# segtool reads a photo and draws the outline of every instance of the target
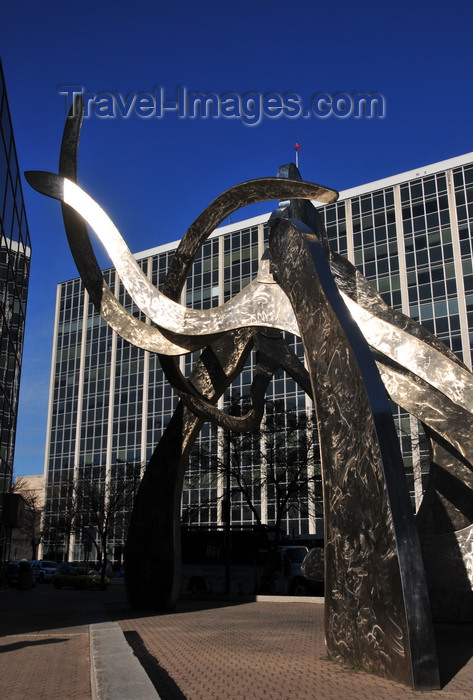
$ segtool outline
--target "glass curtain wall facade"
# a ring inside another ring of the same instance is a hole
[[[11,489],[19,391],[31,249],[17,157],[2,67],[0,63],[0,328],[0,537],[0,556],[2,562],[8,558],[10,527],[15,519],[12,511],[12,500],[6,496]]]
[[[107,484],[122,475],[137,481],[178,403],[164,376],[157,357],[128,345],[115,335],[96,314],[78,279],[62,283],[58,288],[46,456],[46,555],[83,557],[81,536],[59,522],[70,507],[73,484],[93,480]],[[342,192],[337,203],[319,208],[333,248],[348,258],[373,283],[388,304],[419,321],[442,340],[471,368],[473,323],[473,279],[471,227],[473,223],[473,153]],[[278,522],[289,536],[321,532],[322,510],[318,454],[311,401],[282,371],[273,378],[267,393],[268,411],[260,434],[237,439],[206,423],[187,469],[182,500],[182,522],[204,525],[222,524],[229,508],[232,525]],[[223,303],[243,288],[256,274],[267,240],[267,215],[219,228],[202,248],[191,269],[181,303],[204,309]],[[419,506],[428,469],[428,456],[418,422],[393,404],[414,508]],[[139,254],[135,257],[154,284],[161,285],[177,244],[168,244]],[[250,388],[255,358],[251,355],[243,372],[219,403],[226,410],[239,411]],[[112,268],[104,273],[108,283],[132,314],[141,316],[125,293]],[[108,544],[112,560],[121,547],[127,514],[123,511]],[[199,353],[180,358],[181,369],[188,375]],[[279,504],[295,480],[299,487],[285,508]],[[302,360],[303,354],[300,339],[288,335],[287,340]],[[231,464],[230,485],[226,475]],[[272,423],[275,430],[264,429]]]

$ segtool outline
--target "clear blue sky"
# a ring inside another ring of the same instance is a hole
[[[177,85],[190,91],[244,96],[249,93],[299,96],[306,110],[315,94],[379,93],[384,98],[384,118],[290,116],[290,111],[249,126],[238,118],[180,118],[169,110],[164,117],[98,117],[96,112],[84,123],[79,162],[79,183],[109,212],[134,252],[179,239],[200,211],[225,189],[244,180],[275,174],[279,164],[294,160],[294,143],[300,143],[300,168],[305,178],[340,190],[465,153],[473,150],[472,28],[473,6],[470,0],[450,4],[421,0],[396,3],[298,0],[240,0],[234,3],[211,0],[173,2],[89,0],[76,3],[53,0],[2,0],[0,7],[0,46],[21,169],[56,170],[67,99],[57,91],[60,85],[80,85],[88,92],[127,95],[153,92],[156,85],[163,87],[166,100],[175,100]],[[59,204],[34,192],[23,183],[33,250],[15,466],[16,474],[42,473],[56,283],[77,276],[64,236]],[[240,219],[263,211],[242,210]]]

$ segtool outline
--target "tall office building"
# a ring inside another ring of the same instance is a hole
[[[473,223],[473,153],[341,192],[338,202],[320,208],[332,247],[351,261],[373,283],[388,304],[419,321],[442,340],[471,368],[473,320],[473,278],[471,230]],[[60,557],[66,535],[57,525],[59,515],[67,510],[73,482],[106,482],[125,474],[136,479],[136,468],[145,465],[178,403],[164,376],[157,357],[128,345],[113,333],[95,312],[78,278],[58,285],[45,469],[46,481],[46,551]],[[205,309],[228,301],[254,277],[267,240],[267,215],[219,228],[204,245],[190,272],[182,299],[187,305]],[[223,518],[222,504],[225,494],[224,472],[210,473],[202,456],[211,455],[225,463],[227,444],[216,427],[205,423],[195,458],[190,460],[182,501],[183,521],[214,525]],[[231,523],[274,523],[277,513],[277,484],[261,477],[274,447],[264,434],[258,445],[245,452],[244,468],[250,485],[251,504],[234,482],[231,491]],[[317,482],[317,450],[313,451],[302,479],[303,486],[284,513],[282,525],[289,535],[320,531],[321,502]],[[420,503],[428,461],[419,424],[397,406],[393,406],[414,507]],[[280,371],[273,379],[266,394],[271,406],[311,417],[311,401],[293,380]],[[153,284],[161,285],[177,243],[172,243],[137,254],[136,259]],[[244,370],[220,404],[224,407],[250,391],[254,358],[250,357]],[[128,310],[139,316],[112,268],[104,273],[107,282]],[[282,465],[300,439],[292,435],[285,447],[277,447]],[[71,535],[74,559],[82,556],[80,537]],[[110,541],[110,556],[121,546],[119,527]],[[189,354],[180,360],[183,371],[188,374],[195,357]],[[299,339],[288,336],[288,341],[301,359],[303,354]]]
[[[16,523],[15,510],[16,500],[9,496],[12,482],[13,464],[24,331],[31,248],[18,164],[3,72],[0,64],[0,276],[0,487],[0,561],[4,561],[9,557],[10,527]]]

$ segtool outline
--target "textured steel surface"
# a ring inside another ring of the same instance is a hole
[[[310,233],[304,237],[292,222],[280,221],[273,227],[270,243],[270,254],[276,278],[288,294],[299,322],[315,399],[322,455],[326,562],[325,575],[326,640],[329,656],[352,666],[360,664],[367,669],[421,689],[439,688],[435,643],[419,543],[405,479],[404,468],[387,396],[366,342],[346,310],[334,282],[320,242]]]

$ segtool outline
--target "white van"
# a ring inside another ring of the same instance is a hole
[[[58,566],[57,562],[49,560],[33,560],[30,562],[31,566],[34,580],[38,582],[47,582],[51,581],[51,579]]]

